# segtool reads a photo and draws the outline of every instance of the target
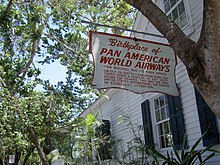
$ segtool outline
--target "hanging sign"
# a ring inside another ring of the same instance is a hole
[[[174,52],[170,46],[165,44],[144,40],[110,34],[106,33],[98,32],[94,32],[90,31],[90,51],[93,55],[94,69],[94,73],[93,77],[92,84],[96,88],[117,88],[126,89],[135,93],[155,92],[159,92],[169,94],[175,96],[179,95],[176,84],[175,77],[176,56]]]

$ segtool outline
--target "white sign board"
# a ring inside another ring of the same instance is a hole
[[[9,163],[15,163],[15,155],[9,155]]]
[[[155,92],[159,92],[169,94],[175,96],[179,95],[176,84],[175,78],[176,56],[172,48],[168,45],[160,43],[121,36],[115,35],[99,32],[94,32],[90,31],[90,51],[93,55],[94,69],[94,73],[93,77],[92,84],[96,88],[117,88],[126,89],[135,93]]]
[[[65,161],[63,159],[59,159],[51,162],[53,163],[50,165],[64,165]]]

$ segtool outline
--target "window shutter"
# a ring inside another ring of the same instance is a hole
[[[152,128],[151,115],[150,111],[149,100],[144,101],[141,105],[142,110],[143,124],[144,131],[145,145],[148,147],[154,147],[153,134]]]
[[[112,159],[112,155],[111,151],[112,149],[110,143],[108,142],[110,139],[111,132],[110,131],[110,124],[109,120],[102,120],[102,125],[95,130],[99,133],[97,135],[104,137],[105,137],[106,142],[105,140],[102,144],[101,143],[98,149],[97,150],[99,153],[100,159],[103,160]],[[98,156],[96,154],[96,156],[98,160]]]
[[[111,132],[110,134],[110,124],[109,120],[102,120],[103,125],[102,123],[101,127],[101,131],[102,135],[109,136],[110,136]]]
[[[206,130],[207,131],[203,138],[203,145],[206,146],[217,144],[219,143],[219,139],[215,116],[209,107],[206,103],[203,98],[197,90],[195,87],[195,91],[197,106],[198,112],[200,124],[200,126],[202,134],[204,134]]]
[[[176,149],[181,149],[182,147],[183,142],[184,138],[185,130],[184,120],[181,106],[180,97],[178,96],[169,96],[167,95],[168,104],[169,108],[170,118],[170,124],[172,135],[173,142]]]

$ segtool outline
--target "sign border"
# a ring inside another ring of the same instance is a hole
[[[95,58],[92,52],[92,36],[93,32],[95,34],[100,34],[109,36],[113,36],[121,38],[131,39],[137,41],[146,42],[155,44],[162,45],[170,47],[170,44],[167,44],[154,41],[140,39],[135,37],[132,38],[132,37],[117,35],[118,34],[113,34],[102,32],[93,31],[89,31],[89,51],[92,55],[93,61],[93,65],[94,69],[92,79],[90,84],[93,86],[97,86],[93,84],[92,84],[94,77],[96,67],[95,66]],[[176,87],[178,94],[178,95],[173,95],[168,93],[155,90],[156,91],[151,90],[153,91],[138,92],[132,91],[128,89],[119,87],[103,87],[103,88],[101,87],[96,89],[111,89],[111,88],[115,89],[119,89],[126,90],[132,92],[136,94],[142,94],[146,93],[155,92],[169,95],[173,96],[177,96],[180,94],[176,81],[176,74],[177,58],[175,51],[174,53],[174,58],[175,62],[174,71],[174,79]]]

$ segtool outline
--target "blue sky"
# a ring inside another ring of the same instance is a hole
[[[66,75],[66,71],[67,71],[65,67],[60,64],[59,61],[56,60],[55,62],[50,64],[46,64],[39,66],[41,69],[41,73],[40,78],[44,79],[45,80],[49,79],[51,83],[51,84],[55,84],[59,81],[65,80]]]
[[[60,64],[58,60],[56,60],[56,61],[50,64],[46,64],[42,65],[36,62],[35,64],[37,68],[40,68],[41,72],[40,76],[39,77],[44,80],[49,80],[51,84],[55,85],[59,81],[64,81],[66,76],[66,73],[67,69],[63,66]],[[37,86],[36,90],[42,90],[42,88],[43,87]]]

